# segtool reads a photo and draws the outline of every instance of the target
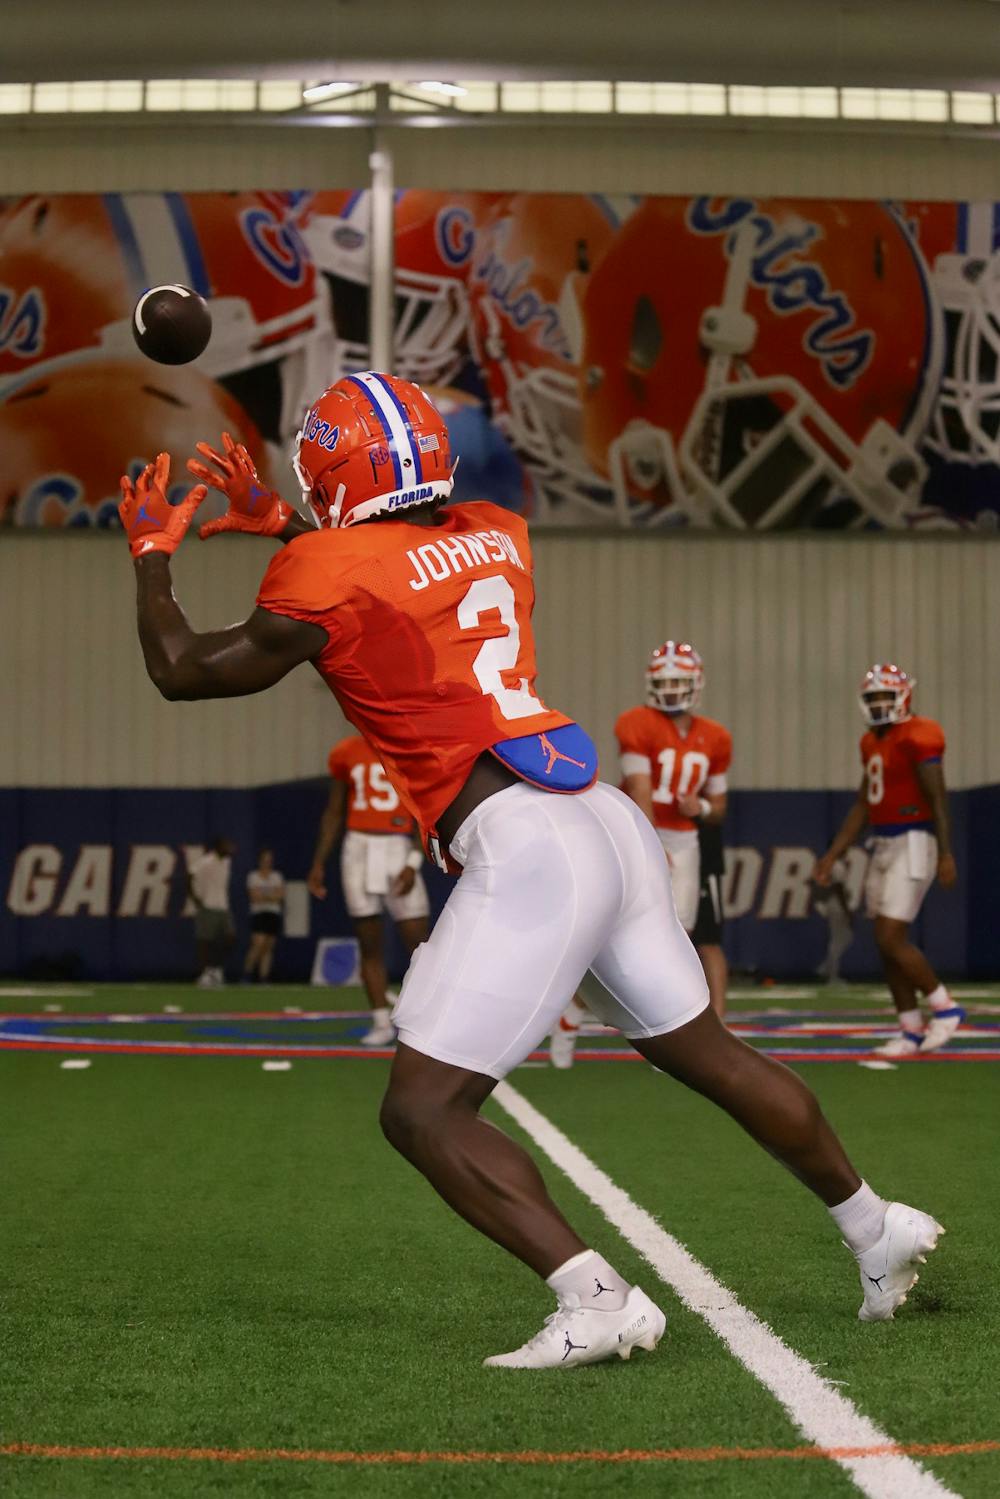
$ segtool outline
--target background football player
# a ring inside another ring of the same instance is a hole
[[[433,931],[411,964],[395,1015],[400,1036],[380,1117],[386,1137],[464,1219],[544,1278],[557,1300],[557,1309],[521,1348],[485,1360],[493,1368],[568,1368],[655,1347],[666,1327],[663,1312],[581,1239],[554,1204],[529,1153],[479,1115],[496,1084],[547,1036],[588,968],[605,986],[600,1018],[621,1030],[644,1059],[719,1105],[825,1203],[862,1273],[862,1320],[886,1320],[906,1298],[922,1256],[935,1246],[942,1228],[928,1214],[883,1199],[861,1180],[802,1079],[729,1033],[711,1010],[701,965],[675,916],[666,860],[649,821],[623,792],[597,781],[596,750],[583,728],[539,699],[531,617],[535,591],[528,529],[522,518],[484,502],[442,508],[451,491],[453,464],[444,421],[418,386],[371,371],[337,383],[313,406],[298,446],[297,471],[320,528],[311,526],[274,494],[263,497],[224,456],[214,480],[231,501],[227,516],[202,531],[243,530],[289,542],[271,561],[249,618],[224,630],[195,633],[173,593],[169,562],[204,494],[200,485],[177,506],[167,501],[168,454],[122,486],[121,519],[135,564],[138,632],[149,676],[169,701],[235,696],[267,689],[300,664],[312,662],[384,764],[438,860],[462,872]],[[388,444],[392,463],[373,461]]]
[[[692,645],[669,640],[653,652],[646,670],[646,703],[621,714],[616,725],[623,789],[639,806],[656,829],[668,858],[677,915],[688,934],[695,932],[703,897],[716,909],[702,912],[699,952],[708,979],[713,1007],[721,1016],[725,1012],[727,969],[721,946],[721,911],[719,881],[722,850],[720,838],[707,848],[704,869],[698,828],[719,828],[726,814],[727,774],[732,758],[731,733],[716,721],[695,713],[705,681],[702,659]]]
[[[911,702],[916,680],[894,664],[874,664],[861,683],[859,701],[869,727],[860,742],[863,776],[856,800],[826,853],[817,863],[813,876],[820,885],[830,884],[837,860],[869,825],[875,837],[865,890],[866,905],[900,1022],[900,1033],[877,1050],[886,1057],[908,1057],[940,1048],[950,1039],[965,1016],[920,950],[910,939],[909,930],[935,877],[944,888],[955,886],[957,873],[950,840],[950,827],[942,762],[945,746],[944,730],[933,719],[912,715]],[[918,996],[926,998],[931,1014],[925,1026]]]
[[[327,760],[331,783],[328,801],[321,818],[314,855],[307,882],[311,894],[319,900],[326,899],[325,869],[330,853],[346,824],[340,863],[343,896],[359,944],[361,978],[372,1012],[372,1024],[361,1044],[380,1047],[391,1043],[395,1034],[390,1018],[383,936],[383,911],[389,911],[410,954],[428,937],[430,901],[422,875],[423,855],[414,842],[415,824],[377,756],[362,736],[356,734],[336,743]]]

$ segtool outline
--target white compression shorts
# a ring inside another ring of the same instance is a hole
[[[392,885],[413,849],[413,842],[404,835],[349,831],[344,837],[341,852],[341,879],[345,903],[349,916],[356,920],[380,915],[385,908],[395,922],[426,917],[429,913],[429,899],[423,878],[419,870],[409,892],[403,896],[392,894]]]
[[[669,829],[656,829],[668,861],[675,907],[679,919],[686,932],[691,933],[696,923],[700,900],[701,872],[700,850],[697,831],[676,831]]]
[[[868,915],[873,918],[881,916],[909,923],[914,920],[935,877],[937,865],[937,839],[927,829],[913,829],[890,837],[875,837],[865,885],[865,901]]]
[[[666,859],[653,827],[628,797],[601,782],[580,795],[556,795],[520,783],[488,797],[462,824],[450,846],[453,855],[465,868],[428,941],[415,952],[393,1016],[401,1041],[426,1056],[499,1079],[526,1058],[552,1030],[589,967],[608,992],[591,1005],[599,1019],[635,1039],[670,1032],[695,1018],[709,1003],[701,963],[676,917]]]

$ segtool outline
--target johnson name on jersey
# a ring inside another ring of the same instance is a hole
[[[499,742],[554,730],[571,720],[547,707],[535,693],[536,662],[531,623],[534,594],[527,526],[521,518],[484,501],[443,509],[429,526],[395,518],[391,524],[372,524],[300,535],[273,558],[256,600],[262,608],[321,625],[329,639],[314,664],[337,697],[345,714],[373,747],[402,800],[427,832],[461,789],[477,756]]]

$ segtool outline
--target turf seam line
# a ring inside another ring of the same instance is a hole
[[[507,1082],[500,1082],[491,1096],[642,1256],[685,1305],[702,1317],[744,1367],[773,1395],[809,1443],[825,1450],[869,1499],[958,1499],[952,1491],[907,1455],[899,1455],[899,1446],[764,1322],[742,1304],[716,1277],[564,1134]],[[888,1450],[886,1456],[861,1458],[842,1453],[872,1447]]]
[[[1000,1452],[1000,1440],[957,1443],[916,1443],[834,1449],[817,1446],[744,1448],[734,1447],[552,1451],[529,1449],[518,1451],[455,1451],[266,1449],[94,1446],[17,1443],[0,1446],[0,1457],[20,1457],[68,1460],[203,1461],[237,1463],[268,1462],[292,1462],[343,1465],[454,1465],[501,1464],[537,1466],[580,1464],[707,1463],[721,1461],[795,1461],[837,1458],[869,1461],[902,1455],[942,1457]]]

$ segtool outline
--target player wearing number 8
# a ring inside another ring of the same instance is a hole
[[[193,632],[172,592],[168,557],[182,539],[196,500],[167,504],[165,459],[123,489],[122,519],[135,556],[139,633],[150,677],[168,699],[233,696],[265,689],[303,662],[311,661],[374,750],[432,846],[462,872],[429,938],[414,955],[395,1014],[400,1037],[380,1118],[387,1137],[465,1219],[546,1279],[559,1304],[541,1332],[516,1351],[486,1360],[502,1367],[566,1368],[657,1346],[666,1322],[661,1310],[583,1241],[555,1207],[528,1152],[479,1117],[492,1088],[548,1035],[588,967],[605,987],[598,1015],[624,1033],[644,1058],[721,1106],[829,1206],[842,1235],[868,1269],[880,1264],[878,1297],[865,1285],[864,1318],[890,1317],[914,1279],[916,1258],[935,1244],[939,1227],[928,1215],[885,1201],[862,1182],[802,1081],[728,1033],[711,1011],[700,964],[675,915],[666,863],[651,824],[624,793],[596,782],[595,755],[587,734],[537,696],[531,618],[534,593],[527,530],[522,520],[483,502],[443,509],[453,471],[445,423],[421,389],[373,371],[330,387],[311,410],[298,444],[297,469],[320,530],[295,517],[270,532],[287,544],[267,569],[255,611],[241,624],[205,635]],[[247,507],[247,488],[222,467],[216,483],[230,498],[224,529],[262,531]],[[447,1280],[437,1290],[446,1308]]]
[[[818,884],[829,884],[834,864],[868,825],[874,837],[864,897],[899,1018],[900,1031],[877,1050],[886,1057],[913,1057],[939,1048],[951,1038],[964,1017],[922,952],[910,941],[909,930],[935,877],[946,889],[956,882],[942,762],[945,748],[944,730],[934,720],[912,714],[912,695],[917,681],[896,665],[877,663],[867,672],[859,690],[859,703],[868,727],[859,744],[864,773],[857,798],[826,854],[818,862],[814,873]],[[926,1025],[920,1007],[921,994],[932,1012]]]

